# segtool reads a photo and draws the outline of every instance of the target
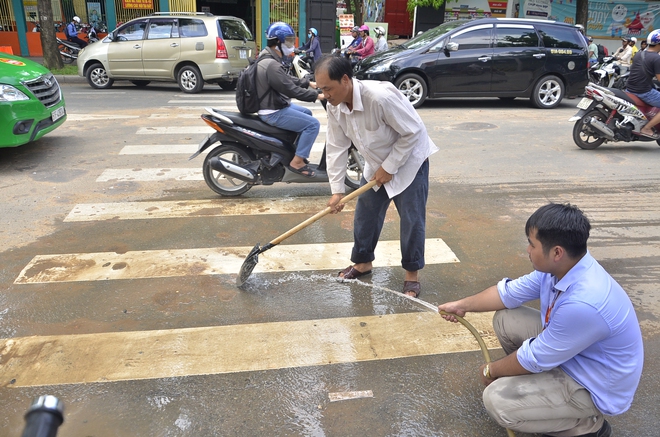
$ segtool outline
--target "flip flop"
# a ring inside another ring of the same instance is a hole
[[[646,137],[654,139],[660,139],[660,134],[657,133],[651,134],[644,133],[640,131],[639,134]]]
[[[315,171],[307,164],[302,167],[297,169],[291,166],[288,166],[288,169],[293,172],[309,178],[314,178],[316,174]]]
[[[401,293],[406,294],[410,292],[414,292],[415,294],[414,296],[410,296],[416,298],[420,295],[421,291],[421,286],[420,282],[416,281],[404,281],[403,292]]]
[[[365,272],[361,272],[357,270],[352,266],[350,266],[338,273],[339,278],[342,279],[349,280],[359,278],[359,277],[367,275],[371,273],[371,270]]]

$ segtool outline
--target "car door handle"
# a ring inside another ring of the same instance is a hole
[[[538,59],[542,58],[546,56],[545,53],[541,53],[537,54],[535,54],[532,56]]]
[[[141,47],[141,45],[137,44],[132,47],[135,49],[140,49]]]
[[[169,45],[172,47],[177,47],[180,45],[177,43],[173,43]]]
[[[491,57],[489,56],[486,56],[478,58],[478,60],[483,61],[481,62],[486,62],[491,60]]]

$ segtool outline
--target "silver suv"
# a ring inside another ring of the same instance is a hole
[[[256,54],[256,45],[252,34],[244,21],[238,18],[229,16],[216,16],[206,13],[166,12],[134,19],[120,26],[101,41],[89,45],[80,52],[78,59],[78,74],[86,78],[91,87],[99,89],[110,88],[115,80],[128,80],[140,87],[145,86],[152,81],[176,81],[184,93],[197,93],[201,91],[205,82],[216,83],[224,90],[234,90],[238,75],[248,64],[248,59]]]

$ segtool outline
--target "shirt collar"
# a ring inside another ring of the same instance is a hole
[[[364,107],[362,102],[360,90],[361,84],[360,80],[354,78],[352,79],[353,85],[353,111],[364,111]],[[346,114],[350,114],[351,112],[345,102],[342,102],[340,105],[341,112]]]
[[[554,289],[561,291],[566,291],[572,284],[577,283],[579,279],[583,277],[586,271],[590,269],[595,262],[595,259],[591,255],[589,251],[566,273],[566,274],[563,278],[554,285]]]

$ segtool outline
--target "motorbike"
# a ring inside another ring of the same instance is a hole
[[[619,89],[603,87],[591,82],[585,88],[585,96],[578,104],[579,111],[568,121],[574,121],[573,136],[574,141],[579,148],[590,150],[595,149],[604,143],[612,142],[655,141],[660,145],[660,135],[658,139],[645,136],[640,133],[643,126],[659,112],[660,108],[652,107],[646,104],[636,96]]]
[[[598,85],[611,88],[614,87],[621,89],[625,88],[618,88],[622,86],[621,81],[619,81],[621,68],[615,61],[617,60],[613,57],[605,57],[602,63],[596,64],[589,69],[589,75],[591,80]]]
[[[72,42],[63,40],[58,37],[56,37],[57,42],[59,51],[62,58],[63,62],[67,64],[71,63],[76,60],[81,49],[78,45]]]
[[[213,191],[223,196],[240,196],[256,185],[271,185],[277,182],[296,183],[308,183],[329,182],[325,162],[325,149],[318,165],[308,164],[315,172],[315,177],[308,177],[291,171],[288,167],[289,162],[293,159],[299,134],[271,126],[261,121],[257,115],[243,115],[238,112],[227,112],[205,107],[206,113],[201,116],[203,120],[216,131],[201,142],[196,153],[189,157],[191,161],[207,149],[214,146],[205,157],[203,164],[203,175],[206,183]],[[347,159],[347,171],[345,182],[347,186],[354,189],[359,187],[364,167],[364,159],[352,144]]]
[[[312,82],[314,79],[313,71],[309,58],[300,56],[301,51],[296,50],[294,55],[290,63],[286,64],[287,75],[289,74],[300,79],[307,77]]]
[[[81,27],[81,32],[85,34],[85,37],[90,44],[99,41],[99,39],[95,27],[90,24],[83,24]]]

